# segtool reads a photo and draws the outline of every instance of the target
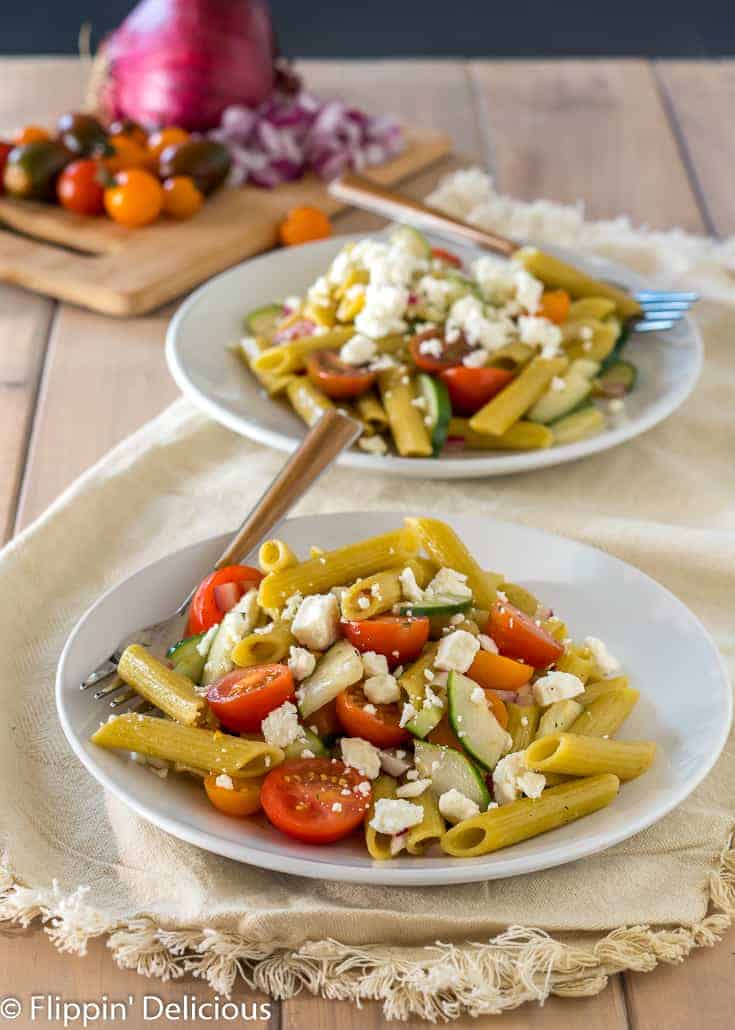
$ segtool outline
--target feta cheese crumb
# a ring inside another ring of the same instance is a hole
[[[366,677],[370,677],[388,674],[388,666],[386,656],[373,651],[367,651],[362,654],[363,669]]]
[[[424,793],[431,784],[431,779],[413,779],[400,786],[396,790],[396,797],[408,798],[417,797]]]
[[[381,435],[377,433],[371,436],[361,436],[358,441],[358,446],[367,453],[377,455],[383,455],[387,453],[387,444]]]
[[[215,786],[228,790],[234,790],[234,784],[232,778],[226,774],[221,774],[216,777],[215,782]]]
[[[405,727],[417,714],[417,709],[409,702],[404,703],[399,723],[400,727]]]
[[[286,747],[301,735],[301,728],[298,721],[298,710],[293,703],[286,701],[280,707],[273,710],[262,720],[261,728],[265,741],[273,746],[280,747]]]
[[[488,352],[481,348],[472,351],[465,355],[462,360],[462,364],[466,367],[471,368],[481,368],[486,365],[488,358]]]
[[[397,682],[394,676],[386,672],[369,677],[363,682],[363,690],[369,701],[375,704],[388,704],[399,700],[400,694]]]
[[[467,584],[467,576],[453,569],[443,566],[436,574],[428,585],[426,594],[434,599],[455,598],[467,599],[472,597],[472,591]]]
[[[342,738],[341,743],[342,758],[345,764],[355,769],[371,780],[375,779],[380,773],[380,752],[370,743],[360,738]]]
[[[381,767],[387,774],[394,777],[398,777],[407,772],[410,768],[410,762],[406,760],[405,752],[398,751],[394,752],[386,751],[380,751]]]
[[[533,692],[536,702],[542,706],[547,706],[557,701],[569,698],[573,698],[584,691],[584,686],[581,680],[573,674],[557,671],[553,671],[535,681],[533,685]]]
[[[285,605],[281,614],[284,621],[290,621],[294,619],[300,606],[303,601],[303,596],[299,591],[289,597],[286,601]]]
[[[419,603],[424,599],[424,593],[418,585],[412,568],[407,565],[399,574],[399,579],[404,597],[410,602]]]
[[[620,670],[620,662],[615,656],[611,654],[606,645],[602,640],[589,636],[584,639],[584,644],[591,652],[597,666],[603,677],[611,676]]]
[[[497,645],[493,638],[486,634],[479,634],[477,638],[480,644],[480,648],[490,653],[498,654],[499,653]]]
[[[312,595],[305,598],[299,606],[292,624],[292,633],[300,644],[317,651],[325,651],[338,638],[339,611],[337,600],[331,593],[324,595]]]
[[[456,824],[479,814],[480,810],[478,804],[455,788],[451,788],[439,797],[438,805],[440,813],[449,823]]]
[[[541,774],[530,771],[525,762],[525,751],[518,751],[507,755],[498,762],[493,773],[493,789],[495,800],[501,805],[509,803],[515,800],[522,794],[535,798],[540,796],[545,786],[545,777]]]
[[[403,799],[381,798],[375,804],[374,813],[369,825],[377,832],[393,836],[419,824],[424,819],[424,812],[423,807]]]
[[[438,669],[449,671],[453,670],[463,673],[470,668],[480,647],[479,641],[471,634],[464,630],[455,630],[440,640],[435,660],[435,664]]]
[[[358,597],[357,602],[358,607],[362,610],[367,610],[370,606],[370,601],[368,597],[362,595]]]
[[[204,635],[200,641],[196,644],[196,650],[198,654],[206,658],[208,655],[213,640],[216,635],[219,628],[220,623],[215,623]]]
[[[470,694],[470,701],[475,704],[486,705],[487,701],[485,693],[481,686],[475,686]]]
[[[304,648],[292,645],[289,651],[289,656],[287,664],[295,680],[300,681],[305,679],[313,673],[316,665],[316,658],[311,652]]]
[[[377,709],[375,705],[371,703],[363,705],[363,711],[370,715],[374,715],[377,713]]]
[[[345,343],[342,347],[339,355],[341,360],[345,363],[351,366],[358,366],[366,364],[375,358],[377,351],[376,345],[374,341],[358,333]]]

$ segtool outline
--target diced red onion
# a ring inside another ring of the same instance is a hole
[[[509,703],[516,703],[519,694],[515,691],[499,689],[493,688],[493,693],[502,700]]]
[[[279,331],[274,334],[273,339],[273,343],[281,343],[293,339],[305,336],[313,335],[316,329],[316,324],[310,319],[303,318],[297,320],[286,328]]]

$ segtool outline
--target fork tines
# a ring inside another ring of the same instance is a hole
[[[699,299],[696,293],[688,291],[641,290],[634,294],[642,309],[643,315],[632,324],[632,330],[639,332],[665,331],[672,328],[687,312],[693,303]]]

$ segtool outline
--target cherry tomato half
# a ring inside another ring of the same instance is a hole
[[[359,737],[381,748],[395,747],[408,740],[410,736],[409,732],[399,725],[402,706],[396,703],[373,705],[366,711],[368,700],[359,684],[349,688],[337,696],[336,703],[337,715],[344,731],[350,736]]]
[[[439,373],[439,377],[447,385],[453,412],[462,415],[472,415],[481,409],[487,402],[504,388],[514,377],[514,372],[500,368],[471,368],[459,366],[445,369]]]
[[[344,362],[333,351],[324,350],[311,353],[305,359],[307,372],[311,381],[332,399],[343,399],[356,397],[366,392],[375,383],[376,373],[359,369]]]
[[[247,817],[260,810],[260,792],[263,780],[257,777],[249,778],[231,776],[232,788],[217,785],[218,773],[212,773],[204,779],[205,792],[213,806],[225,814],[236,817]]]
[[[142,168],[133,168],[119,172],[115,177],[115,184],[104,191],[104,206],[109,216],[118,223],[127,227],[141,227],[154,221],[161,212],[163,204],[163,190],[157,178]]]
[[[537,314],[548,319],[556,324],[560,324],[564,322],[568,316],[571,304],[571,299],[569,294],[564,290],[560,289],[558,290],[550,290],[544,291]]]
[[[491,689],[516,691],[530,680],[533,673],[533,666],[516,661],[511,658],[489,652],[481,649],[477,654],[467,673],[469,677],[485,689]]]
[[[531,618],[507,602],[498,600],[492,607],[485,632],[493,638],[501,654],[515,659],[519,659],[536,669],[546,668],[560,657],[564,650],[563,646],[558,642]]]
[[[391,668],[417,658],[429,638],[430,620],[424,616],[401,616],[383,615],[371,619],[356,621],[347,621],[342,623],[342,630],[345,637],[361,652],[374,651],[385,656]]]
[[[260,731],[262,720],[273,710],[294,697],[294,682],[292,674],[286,665],[269,664],[234,670],[209,686],[207,699],[213,711],[224,727],[239,733],[252,733]]]
[[[412,338],[409,345],[411,355],[416,366],[424,371],[435,373],[445,369],[457,366],[461,366],[463,358],[473,349],[466,341],[461,333],[456,340],[448,342],[438,330],[426,330]],[[422,352],[421,346],[425,341],[439,339],[441,343],[441,355]]]
[[[462,260],[454,253],[443,248],[433,247],[431,250],[432,257],[451,265],[456,268],[461,269],[462,267]]]
[[[95,215],[102,213],[104,209],[104,188],[102,180],[100,162],[92,159],[83,159],[72,162],[64,169],[57,182],[57,196],[60,204],[66,209],[80,214]]]
[[[312,713],[305,721],[308,727],[322,740],[334,736],[340,732],[340,726],[336,711],[336,701],[333,700]]]
[[[227,566],[212,573],[203,580],[198,587],[191,602],[187,631],[187,635],[193,635],[205,632],[214,625],[220,622],[228,609],[224,609],[217,603],[218,587],[235,583],[240,589],[239,597],[259,584],[264,574],[254,567],[242,565]],[[233,603],[240,598],[235,597]]]
[[[372,790],[364,788],[364,793],[357,788],[363,784],[370,786],[370,781],[341,762],[323,758],[289,761],[285,762],[266,776],[261,791],[261,805],[271,824],[289,836],[308,844],[327,844],[345,837],[361,824],[372,800]]]

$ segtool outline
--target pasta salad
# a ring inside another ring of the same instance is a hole
[[[301,561],[282,540],[268,540],[259,551],[259,568],[239,564],[215,571],[200,584],[190,605],[187,637],[172,646],[163,662],[137,643],[125,648],[118,675],[161,715],[128,712],[108,719],[91,737],[96,745],[128,751],[163,777],[171,770],[197,776],[213,806],[235,819],[262,815],[279,831],[306,844],[329,844],[360,831],[371,858],[387,861],[399,854],[422,855],[435,844],[446,854],[465,858],[490,853],[599,810],[614,800],[621,783],[645,772],[654,760],[655,744],[612,739],[639,699],[602,640],[572,641],[563,622],[524,588],[480,567],[451,526],[432,518],[407,518],[402,528],[327,552],[317,547]]]
[[[639,309],[625,292],[591,279],[533,248],[522,248],[510,263],[490,255],[479,256],[468,269],[451,251],[433,248],[417,230],[402,225],[387,239],[369,238],[346,245],[305,293],[255,310],[246,319],[247,332],[236,350],[270,397],[283,399],[310,426],[324,410],[337,404],[364,425],[358,447],[377,456],[392,450],[402,457],[433,457],[450,448],[485,451],[524,451],[575,441],[602,431],[607,421],[624,417],[624,396],[635,386],[636,368],[620,356],[627,335],[626,320]]]

